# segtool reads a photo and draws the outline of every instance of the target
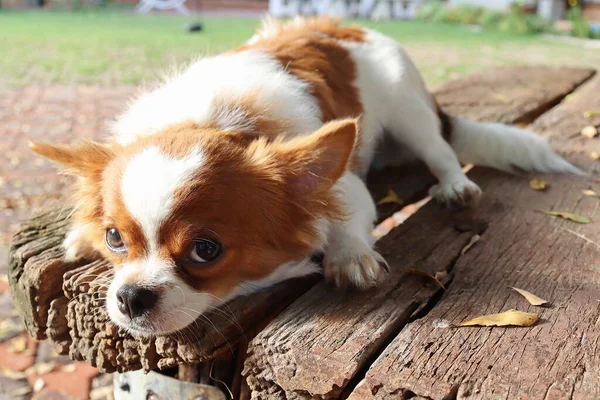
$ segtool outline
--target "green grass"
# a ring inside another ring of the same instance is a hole
[[[0,81],[12,85],[25,85],[33,83],[78,83],[107,85],[136,84],[156,78],[159,73],[199,55],[223,51],[242,43],[252,34],[259,21],[255,18],[197,17],[184,17],[165,15],[138,16],[130,12],[82,11],[76,12],[14,12],[0,11]],[[426,80],[432,87],[461,74],[497,65],[519,64],[600,65],[600,51],[570,47],[566,45],[545,42],[534,36],[513,36],[496,32],[474,32],[467,27],[441,24],[431,24],[415,21],[364,22],[369,26],[393,37],[403,43],[424,74]],[[200,19],[206,25],[203,32],[191,34],[184,31],[186,23]]]

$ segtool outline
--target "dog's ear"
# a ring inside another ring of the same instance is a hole
[[[66,174],[73,175],[86,178],[102,172],[106,166],[114,157],[114,150],[111,146],[91,141],[85,141],[76,145],[52,145],[44,143],[29,143],[30,148],[36,153],[57,163],[63,167]]]
[[[347,119],[327,123],[315,132],[309,135],[296,138],[278,144],[275,149],[278,156],[283,162],[287,183],[293,193],[300,195],[315,191],[328,190],[345,172],[354,150],[358,134],[358,127],[356,119]]]

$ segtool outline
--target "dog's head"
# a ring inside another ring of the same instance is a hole
[[[357,125],[354,120],[330,122],[313,134],[285,141],[250,138],[246,135],[186,124],[175,126],[126,146],[88,142],[74,146],[31,145],[34,151],[61,164],[67,172],[79,177],[75,221],[86,241],[114,264],[115,273],[107,294],[107,306],[110,317],[117,324],[135,333],[151,335],[168,333],[184,328],[209,308],[230,297],[246,283],[267,277],[284,263],[305,258],[325,240],[318,221],[342,216],[343,208],[331,187],[344,172],[355,145]]]

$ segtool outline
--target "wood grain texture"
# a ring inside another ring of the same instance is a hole
[[[600,245],[600,200],[582,195],[582,191],[590,186],[598,190],[598,165],[585,154],[597,147],[597,140],[582,140],[576,135],[588,122],[582,112],[599,103],[600,79],[598,75],[567,100],[534,122],[533,127],[552,140],[557,148],[564,149],[593,175],[593,179],[581,179],[570,176],[544,176],[552,186],[546,193],[529,189],[527,180],[477,168],[470,176],[484,187],[485,199],[473,215],[489,221],[489,227],[478,244],[458,259],[453,270],[455,278],[441,301],[424,317],[408,324],[379,357],[349,399],[389,399],[415,394],[430,399],[456,398],[461,399],[592,399],[600,397]],[[439,328],[441,319],[454,324],[480,315],[504,311],[512,308],[540,314],[541,321],[532,328]],[[581,225],[539,213],[535,209],[568,211],[594,218],[591,224]],[[533,307],[512,291],[511,286],[525,289],[551,302],[550,308]],[[431,213],[426,207],[422,212]]]
[[[561,101],[563,97],[593,75],[593,70],[574,68],[560,68],[540,66],[533,67],[523,66],[511,66],[482,71],[451,82],[445,85],[436,92],[436,99],[441,107],[451,115],[460,115],[466,117],[488,122],[519,123],[531,121]]]
[[[254,398],[300,399],[309,398],[337,398],[353,388],[363,371],[407,323],[427,310],[430,304],[435,302],[440,289],[429,281],[404,274],[405,269],[416,269],[430,273],[447,270],[451,272],[461,250],[475,233],[482,233],[483,229],[465,232],[464,226],[486,227],[487,215],[481,212],[456,214],[439,208],[436,204],[431,203],[379,242],[377,247],[388,261],[393,272],[380,287],[370,292],[343,295],[322,283],[314,287],[284,311],[251,342],[244,372]],[[444,97],[444,106],[453,109],[449,95],[454,94],[459,109],[465,97],[474,96],[469,94],[470,89],[481,95],[492,89],[514,95],[515,106],[509,98],[503,101],[505,115],[501,113],[499,103],[471,102],[468,114],[472,119],[487,120],[492,117],[502,121],[518,121],[546,103],[553,104],[584,80],[591,76],[590,72],[575,71],[573,76],[560,70],[543,68],[534,74],[532,70],[518,68],[489,74],[490,78],[483,78],[481,74],[453,83],[440,90]],[[539,95],[539,86],[516,89],[514,82],[519,80],[522,73],[528,76],[537,75],[535,82],[562,80],[562,84],[550,85]],[[475,182],[484,183],[487,175],[480,180],[476,174]],[[464,97],[459,86],[468,92]],[[489,194],[483,200],[489,204]],[[446,283],[452,279],[451,273]]]

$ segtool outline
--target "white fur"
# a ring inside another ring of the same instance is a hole
[[[335,186],[336,193],[344,202],[349,215],[346,220],[331,223],[330,232],[324,259],[325,277],[339,286],[343,286],[348,283],[361,288],[366,288],[375,285],[382,274],[385,262],[379,254],[373,250],[374,238],[372,234],[376,217],[376,208],[372,198],[363,180],[354,174],[347,171],[338,181]]]
[[[116,271],[107,294],[107,308],[110,318],[118,325],[135,334],[147,335],[156,334],[164,334],[180,330],[195,321],[201,313],[211,306],[219,303],[218,299],[206,293],[198,293],[178,277],[175,271],[176,267],[172,260],[161,258],[153,251],[150,255],[141,259],[121,265]],[[138,318],[131,320],[120,312],[117,305],[117,292],[124,284],[132,284],[151,289],[160,289],[161,294],[157,303],[152,309],[152,313],[142,319]]]
[[[462,162],[490,167],[508,172],[514,172],[514,167],[526,171],[549,172],[566,172],[581,175],[582,171],[573,166],[553,151],[548,143],[540,137],[525,130],[497,123],[481,123],[459,118],[453,118],[453,132],[451,143]]]
[[[205,157],[199,149],[191,149],[189,154],[181,159],[174,159],[163,154],[158,147],[153,146],[136,155],[128,162],[121,183],[121,192],[125,206],[129,212],[139,223],[149,243],[151,249],[156,249],[158,245],[158,229],[163,220],[170,214],[174,199],[174,192],[188,181],[191,176],[202,166]]]
[[[140,136],[153,134],[172,124],[193,120],[199,124],[215,123],[223,130],[247,129],[252,124],[241,109],[221,109],[223,97],[235,99],[248,95],[255,95],[255,101],[259,104],[268,107],[269,114],[274,118],[286,121],[293,121],[289,135],[310,133],[321,126],[321,115],[317,100],[312,97],[307,83],[286,72],[283,66],[269,54],[257,51],[249,50],[231,54],[226,54],[202,59],[191,64],[189,68],[182,73],[174,77],[162,86],[139,97],[112,127],[117,139],[122,144],[127,144],[135,141]]]

